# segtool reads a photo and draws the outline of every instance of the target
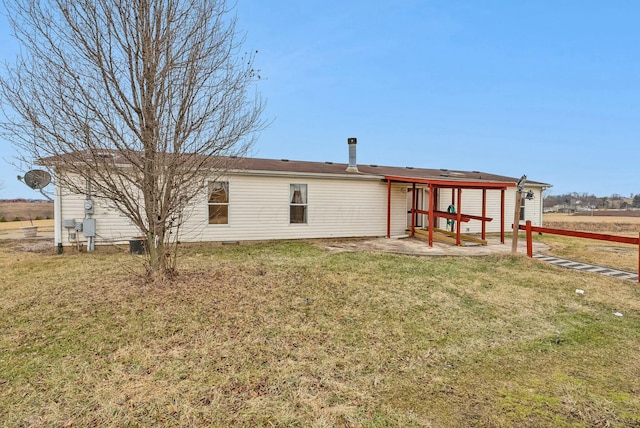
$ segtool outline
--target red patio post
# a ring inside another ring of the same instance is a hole
[[[458,209],[456,210],[457,214],[456,213],[457,218],[456,225],[456,245],[461,245],[461,215],[462,210],[461,207],[461,195],[462,189],[459,187],[457,190],[457,201]]]
[[[412,198],[411,215],[411,237],[415,237],[415,220],[416,198],[416,183],[412,183],[412,195],[411,200]]]
[[[428,219],[429,223],[428,232],[428,242],[430,247],[434,246],[433,245],[433,239],[434,217],[434,197],[435,199],[434,190],[434,185],[429,183],[429,212]]]
[[[526,235],[527,255],[530,258],[534,257],[533,256],[532,243],[532,225],[530,220],[526,220]]]

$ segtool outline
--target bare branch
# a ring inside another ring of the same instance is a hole
[[[75,192],[85,193],[87,181],[91,183],[91,197],[108,199],[153,242],[159,243],[158,251],[151,253],[150,267],[157,272],[165,271],[163,246],[177,218],[184,218],[186,205],[206,186],[206,176],[224,173],[233,157],[245,155],[264,124],[260,118],[264,105],[255,91],[254,53],[241,53],[243,39],[236,36],[236,18],[224,0],[52,0],[48,2],[27,0],[19,2],[5,2],[13,30],[23,49],[21,56],[0,80],[0,93],[4,118],[0,126],[16,145],[25,161],[39,160],[49,168],[59,184]]]

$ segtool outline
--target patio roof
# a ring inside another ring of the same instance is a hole
[[[455,189],[459,188],[464,189],[505,189],[508,187],[515,187],[516,183],[514,182],[501,182],[477,180],[456,180],[432,178],[410,177],[386,175],[385,178],[386,181],[422,184],[427,184],[439,188],[450,188]]]
[[[416,214],[423,214],[428,216],[428,238],[429,246],[433,245],[436,218],[445,218],[453,221],[456,226],[455,241],[456,245],[461,245],[461,232],[460,223],[469,221],[473,219],[481,221],[482,225],[481,237],[480,241],[486,241],[486,223],[494,220],[486,216],[487,208],[487,190],[500,190],[500,241],[504,243],[505,194],[507,188],[516,186],[516,182],[500,182],[496,181],[449,179],[385,175],[384,179],[387,183],[387,237],[391,237],[391,182],[412,184],[414,196],[416,191],[416,184],[427,184],[429,191],[429,202],[428,211],[416,208],[416,198],[412,196],[412,205],[411,210],[412,220],[410,230],[410,236],[414,237],[416,233],[414,221]],[[482,190],[482,216],[465,214],[458,210],[451,213],[437,209],[435,195],[435,189],[452,189],[452,204],[457,203],[457,207],[462,206],[462,189],[473,189]]]

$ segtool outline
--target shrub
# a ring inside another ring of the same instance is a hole
[[[36,220],[41,220],[43,219],[39,216],[37,216],[33,219]]]
[[[0,218],[0,222],[7,222],[8,220],[3,216],[1,217]]]
[[[21,219],[20,218],[16,216],[13,220],[14,221],[21,221]]]

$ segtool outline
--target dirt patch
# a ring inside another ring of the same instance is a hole
[[[46,237],[36,238],[38,237],[30,239],[0,239],[0,247],[7,248],[17,252],[51,253],[55,253],[56,249],[51,238]]]

